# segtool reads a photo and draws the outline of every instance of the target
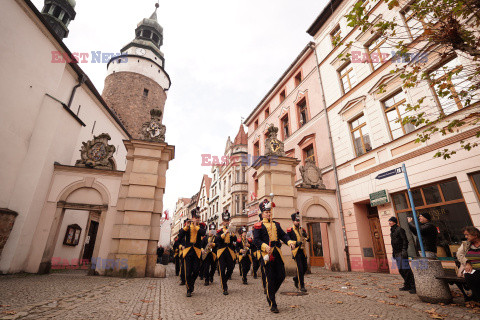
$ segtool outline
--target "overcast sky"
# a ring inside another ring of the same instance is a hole
[[[201,166],[201,154],[223,155],[227,137],[234,138],[239,128],[242,116],[246,118],[311,39],[306,31],[326,4],[327,0],[161,0],[157,18],[164,29],[164,44],[161,49],[164,53],[166,61],[165,68],[172,81],[165,109],[164,123],[167,127],[166,141],[176,147],[175,158],[170,164],[163,207],[173,213],[177,197],[190,197],[199,191],[203,173],[210,173],[210,168]],[[69,25],[70,35],[65,41],[71,52],[119,52],[122,47],[134,39],[134,31],[138,22],[153,13],[156,0],[77,0],[76,19]],[[88,64],[80,64],[101,94],[106,73],[106,64]],[[41,12],[44,0],[32,0]]]

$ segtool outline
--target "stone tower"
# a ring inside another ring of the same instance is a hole
[[[114,58],[108,63],[108,75],[105,81],[103,96],[108,104],[117,114],[131,135],[131,139],[124,142],[127,152],[127,166],[122,178],[112,234],[112,240],[108,257],[116,261],[127,261],[128,271],[138,277],[152,277],[158,274],[156,263],[156,251],[162,223],[163,199],[166,183],[166,173],[169,163],[174,157],[175,147],[165,143],[166,126],[162,123],[167,91],[170,87],[170,79],[164,68],[164,57],[160,50],[163,40],[163,30],[157,20],[158,3],[156,11],[147,19],[143,19],[137,26],[135,39],[121,50],[123,56]]]
[[[76,13],[74,9],[76,4],[76,0],[45,0],[44,6],[42,10],[42,15],[49,23],[53,28],[56,34],[62,39],[67,38],[69,33],[68,26],[70,22],[75,19]]]
[[[170,87],[171,83],[169,76],[164,69],[165,65],[164,54],[159,50],[163,43],[163,29],[158,22],[157,17],[158,3],[154,13],[149,17],[139,22],[135,31],[135,39],[121,49],[122,56],[112,58],[107,67],[108,71],[102,96],[109,106],[113,109],[134,139],[141,138],[142,125],[150,120],[150,110],[155,109],[160,110],[160,121],[162,121],[164,108],[167,97],[166,93]]]

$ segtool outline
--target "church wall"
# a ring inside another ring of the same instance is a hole
[[[97,125],[112,129],[109,133],[115,142],[123,148],[122,140],[128,137],[119,128],[91,94],[85,94],[84,89],[78,89],[72,106],[82,105],[86,126],[84,127],[56,101],[45,94],[48,94],[61,101],[67,103],[73,88],[77,83],[78,76],[71,68],[63,63],[52,63],[52,51],[62,51],[60,46],[34,14],[23,1],[7,0],[2,2],[2,9],[0,13],[0,29],[5,30],[0,48],[2,55],[0,66],[2,74],[10,76],[3,78],[0,87],[0,95],[3,99],[0,103],[0,148],[4,151],[0,163],[0,207],[18,212],[18,216],[0,259],[0,272],[17,272],[25,269],[27,257],[48,189],[52,179],[54,161],[71,166],[79,158],[81,142],[86,140],[92,130],[93,123],[90,119],[98,119]],[[122,164],[125,152],[120,151],[116,155],[118,164]],[[28,46],[23,39],[29,39]],[[82,109],[78,115],[82,119]]]
[[[83,248],[86,236],[86,231],[89,214],[89,211],[71,210],[66,210],[65,214],[64,219],[60,228],[59,236],[56,244],[55,249],[53,256],[55,258],[61,258],[62,260],[66,259],[71,263],[73,259],[81,259],[80,254]],[[78,224],[82,229],[78,245],[74,246],[71,246],[63,244],[65,234],[68,226],[74,224]]]

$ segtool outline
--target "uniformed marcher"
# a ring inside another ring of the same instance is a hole
[[[185,274],[185,270],[184,257],[183,250],[185,247],[185,239],[179,240],[181,239],[178,240],[179,244],[179,250],[180,270],[180,284],[181,286],[186,284]],[[188,224],[191,222],[190,218],[187,218],[184,223],[183,228]]]
[[[180,266],[179,247],[180,245],[177,237],[174,238],[173,250],[174,256],[173,254],[174,259],[175,269],[175,275],[178,276],[179,276],[180,270]]]
[[[261,248],[256,246],[254,240],[252,244],[252,245],[254,249],[252,250],[256,250],[254,254],[255,260],[257,261],[259,268],[261,272],[262,283],[265,295],[267,293],[266,286],[266,282],[265,271],[264,267],[261,262],[263,258],[261,252]],[[259,221],[262,222],[263,218],[262,213],[260,213],[259,216]],[[254,271],[255,273],[255,261],[253,264]]]
[[[246,227],[242,227],[239,231],[240,237],[237,241],[236,247],[237,255],[238,253],[239,266],[241,273],[243,284],[248,285],[247,276],[249,271],[251,267],[252,262],[251,253],[251,241],[253,240],[247,238],[247,232]]]
[[[305,292],[307,291],[305,287],[304,278],[308,268],[307,256],[306,251],[306,242],[310,242],[310,238],[308,236],[306,231],[300,225],[300,216],[299,212],[291,214],[291,218],[293,222],[293,227],[287,229],[287,233],[292,241],[296,241],[295,249],[292,250],[292,258],[295,260],[297,268],[297,275],[293,279],[296,288],[298,289],[300,283],[300,291]]]
[[[185,240],[185,249],[183,249],[185,275],[187,291],[186,297],[191,297],[194,290],[195,282],[199,272],[201,255],[201,239],[206,233],[206,229],[204,224],[200,224],[198,215],[197,213],[199,208],[191,210],[192,221],[186,225],[183,229],[181,229],[178,236],[180,240]]]
[[[277,313],[279,312],[276,301],[275,296],[285,278],[285,268],[283,258],[281,252],[281,241],[295,249],[295,242],[290,240],[289,236],[285,233],[278,222],[273,221],[272,212],[272,205],[274,208],[274,204],[266,199],[259,205],[263,216],[263,221],[259,222],[254,225],[254,242],[256,246],[261,248],[262,258],[261,263],[265,270],[266,278],[267,300],[269,304],[271,312]]]
[[[216,254],[215,239],[216,230],[214,222],[209,227],[209,234],[203,240],[202,246],[202,250],[203,270],[200,272],[203,272],[203,276],[205,280],[205,286],[207,286],[213,282],[214,275],[216,268],[216,262],[217,258]]]
[[[236,258],[235,249],[235,244],[237,240],[235,233],[229,229],[230,221],[230,215],[227,211],[222,214],[222,228],[218,229],[215,241],[217,249],[217,255],[218,263],[220,271],[221,283],[224,295],[228,295],[228,282],[233,272],[235,266],[234,262]]]

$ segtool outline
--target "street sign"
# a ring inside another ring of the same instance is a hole
[[[397,174],[399,174],[403,172],[401,167],[395,169],[387,171],[378,175],[377,175],[375,179],[382,179],[393,176]]]
[[[382,190],[377,192],[369,194],[370,198],[370,205],[373,207],[385,204],[390,202],[389,199],[388,194],[386,190]]]

